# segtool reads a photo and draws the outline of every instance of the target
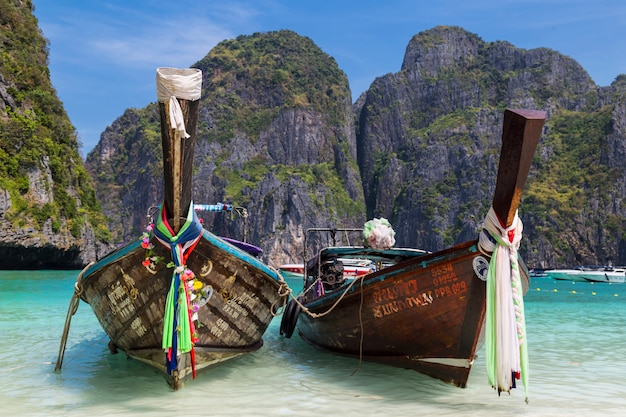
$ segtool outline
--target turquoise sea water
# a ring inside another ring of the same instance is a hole
[[[19,416],[340,416],[616,416],[626,415],[626,388],[623,381],[626,353],[626,284],[572,283],[541,278],[533,280],[525,299],[530,361],[529,404],[524,403],[523,387],[499,396],[487,383],[484,356],[480,350],[466,389],[455,388],[412,371],[365,363],[320,352],[301,341],[297,335],[288,340],[279,336],[279,318],[274,320],[266,334],[264,346],[258,351],[204,373],[180,391],[170,391],[163,377],[151,368],[121,354],[111,355],[107,347],[108,340],[87,304],[82,303],[73,317],[62,372],[53,373],[66,315],[78,271],[0,271],[0,415]],[[288,282],[297,288],[301,283],[295,280]]]

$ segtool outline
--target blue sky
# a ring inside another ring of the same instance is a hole
[[[93,149],[105,129],[128,108],[141,108],[156,100],[155,69],[160,66],[188,67],[201,59],[220,41],[251,33],[288,29],[310,38],[325,52],[334,58],[348,77],[354,101],[379,76],[399,71],[408,42],[415,34],[439,25],[456,25],[476,34],[486,42],[505,40],[520,48],[546,47],[571,57],[580,63],[599,86],[609,85],[618,74],[626,74],[626,1],[620,0],[361,0],[183,0],[169,1],[147,0],[33,0],[39,26],[50,43],[50,68],[52,82],[78,134],[83,156]]]

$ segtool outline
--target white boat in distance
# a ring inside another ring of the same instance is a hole
[[[596,270],[587,271],[583,271],[581,274],[586,281],[595,282],[622,283],[626,282],[626,269],[620,268],[607,267]]]
[[[596,282],[619,283],[626,283],[626,268],[602,267],[576,267],[578,268],[564,269],[557,269],[545,271],[548,276],[549,277],[556,280],[563,280],[577,282]]]
[[[338,263],[338,265],[343,273],[343,278],[352,278],[365,275],[375,270],[375,265],[370,261],[366,259],[350,259],[338,258],[337,261],[342,261]],[[285,277],[296,278],[302,278],[304,275],[304,264],[283,264],[278,267],[280,271]]]
[[[575,281],[582,282],[586,282],[586,279],[581,275],[584,271],[583,268],[572,268],[570,269],[560,269],[546,270],[545,272],[549,278],[557,280]]]
[[[294,278],[302,278],[304,273],[304,268],[303,264],[283,264],[279,266],[280,273],[285,277]]]

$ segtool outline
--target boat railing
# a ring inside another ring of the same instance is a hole
[[[216,204],[194,204],[194,210],[198,211],[215,212],[229,212],[232,214],[231,217],[236,214],[245,219],[249,218],[248,217],[248,213],[246,208],[229,204],[218,203]]]
[[[203,212],[226,213],[230,213],[230,220],[234,220],[235,218],[239,218],[243,219],[243,235],[242,242],[247,242],[248,228],[248,219],[249,215],[247,209],[244,207],[238,206],[231,204],[220,203],[212,204],[198,204],[194,203],[193,207],[196,212]],[[161,206],[150,206],[147,210],[146,217],[148,224],[153,224],[156,216],[157,216]]]
[[[345,240],[350,247],[351,244],[348,233],[363,232],[363,228],[308,228],[305,232],[303,246],[303,264],[306,270],[307,260],[307,256],[308,238],[309,234],[316,233],[320,233],[325,232],[330,234],[331,242],[332,242],[331,246],[337,246],[337,234],[343,235]]]

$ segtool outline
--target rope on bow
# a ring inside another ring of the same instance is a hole
[[[499,392],[510,392],[510,388],[515,388],[515,380],[521,378],[526,394],[526,402],[528,402],[528,358],[522,284],[518,260],[518,250],[522,235],[523,225],[516,212],[514,220],[510,227],[504,229],[495,211],[491,208],[485,219],[483,233],[480,234],[479,245],[482,250],[492,253],[487,279],[486,310],[486,330],[485,334],[487,370],[489,384]]]
[[[60,348],[55,367],[55,371],[61,371],[63,361],[71,323],[72,316],[77,312],[80,302],[80,298],[83,290],[81,281],[86,270],[92,266],[95,262],[90,262],[79,274],[77,280],[74,286],[75,289],[69,305],[64,328],[60,344]]]

